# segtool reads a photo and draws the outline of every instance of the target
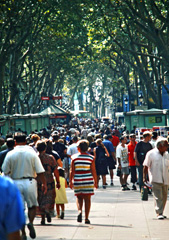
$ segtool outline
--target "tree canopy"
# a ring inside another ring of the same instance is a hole
[[[25,109],[29,112],[38,112],[44,107],[45,103],[41,100],[41,96],[62,95],[70,107],[73,107],[73,99],[75,92],[80,100],[82,94],[86,94],[90,112],[94,105],[100,104],[101,110],[101,115],[104,115],[105,103],[111,98],[112,103],[123,102],[123,95],[128,94],[130,98],[135,100],[136,105],[138,101],[139,90],[143,92],[144,102],[149,107],[155,106],[162,109],[161,99],[162,85],[169,92],[167,86],[168,82],[167,75],[169,68],[169,2],[166,0],[100,0],[76,0],[72,1],[62,0],[2,0],[0,3],[0,92],[1,96],[0,103],[0,113],[24,113]],[[84,107],[82,102],[80,102],[82,108]]]

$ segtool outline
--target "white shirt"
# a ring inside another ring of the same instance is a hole
[[[74,143],[70,145],[67,150],[67,154],[71,156],[74,154],[78,153],[77,144],[78,143]]]
[[[40,159],[37,154],[31,146],[25,145],[19,145],[14,148],[14,149],[7,153],[2,166],[2,171],[3,169],[4,174],[8,174],[10,171],[10,177],[13,179],[20,179],[24,177],[34,177],[34,178],[38,175],[35,173],[40,173],[45,172],[45,171],[40,160]]]
[[[124,148],[121,144],[121,143],[117,146],[116,151],[116,158],[120,158],[121,163],[121,167],[128,167],[129,163],[128,162],[128,149],[126,144]]]
[[[157,148],[155,148],[151,150],[146,154],[146,157],[143,163],[143,166],[147,166],[148,168],[149,180],[152,184],[152,182],[159,183],[164,183],[165,185],[169,185],[169,156],[168,152],[165,152],[162,156]]]

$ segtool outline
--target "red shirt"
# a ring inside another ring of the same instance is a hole
[[[111,141],[114,147],[118,147],[116,146],[118,145],[120,141],[119,142],[119,137],[114,135],[114,137],[113,135]]]
[[[130,141],[128,145],[127,144],[128,150],[128,154],[129,166],[133,166],[137,165],[135,164],[135,160],[133,159],[134,157],[134,152],[137,142],[134,143],[134,144]]]

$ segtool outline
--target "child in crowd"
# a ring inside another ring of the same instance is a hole
[[[64,212],[65,208],[64,204],[68,202],[66,194],[67,182],[65,178],[65,176],[64,169],[60,167],[58,167],[59,174],[60,188],[61,189],[57,189],[56,187],[56,196],[55,201],[56,205],[57,217],[63,219],[64,219]],[[61,209],[61,215],[60,212],[60,207]]]

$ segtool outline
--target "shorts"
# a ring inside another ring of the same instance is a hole
[[[116,165],[115,167],[116,164],[113,158],[109,157],[107,159],[107,165],[109,169],[109,170],[116,169]]]
[[[25,202],[27,203],[27,207],[30,208],[34,206],[38,206],[37,197],[37,181],[33,178],[29,178],[31,179],[20,179],[14,180],[14,181],[21,193],[24,204]]]
[[[122,167],[121,169],[121,173],[127,175],[129,175],[129,167]]]

